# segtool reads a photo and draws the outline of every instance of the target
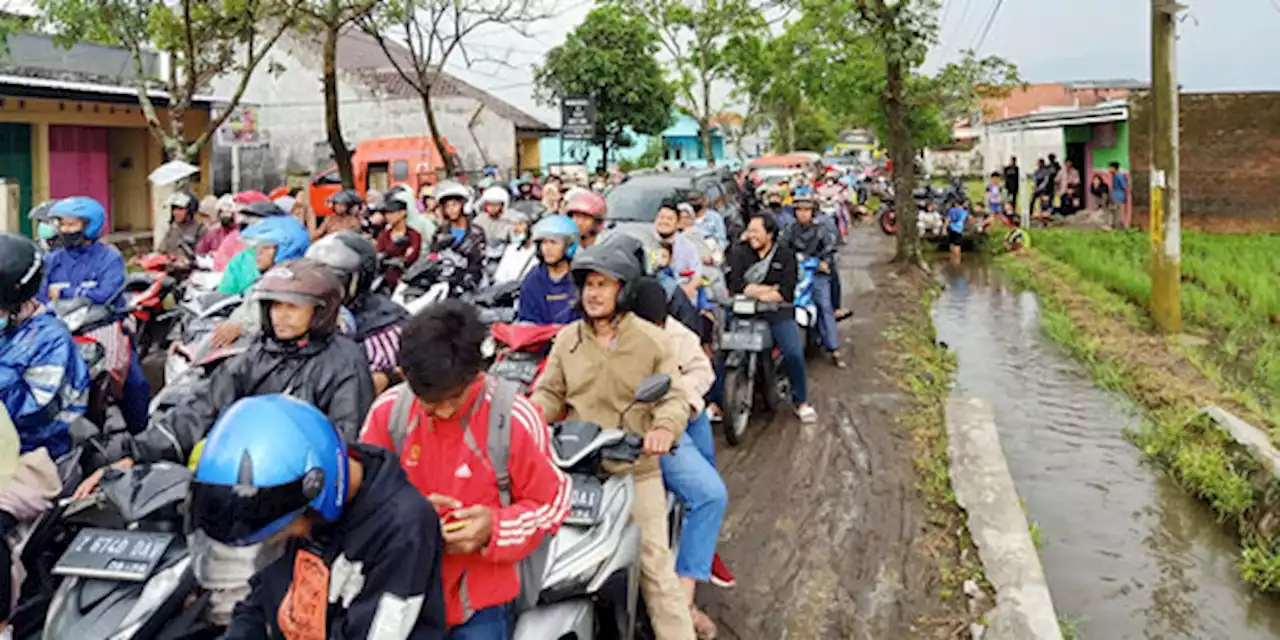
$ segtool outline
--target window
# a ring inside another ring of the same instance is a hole
[[[397,161],[392,164],[392,180],[398,182],[407,180],[409,176],[408,165],[407,161],[401,160],[402,161]]]
[[[388,178],[388,163],[372,163],[367,166],[367,180],[366,189],[373,189],[381,192],[385,192],[389,185]]]
[[[340,176],[336,168],[335,168],[314,177],[313,184],[318,186],[323,185],[341,185],[341,181]]]

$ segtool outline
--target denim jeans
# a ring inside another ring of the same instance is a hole
[[[513,634],[511,605],[507,604],[487,608],[474,612],[470,619],[460,625],[450,628],[447,634],[447,640],[510,640]]]
[[[689,431],[701,430],[710,438],[711,429],[709,420],[704,412],[689,424],[688,430],[680,438],[679,445],[673,453],[659,458],[665,486],[684,504],[686,511],[683,531],[677,551],[676,573],[681,577],[703,582],[709,580],[711,567],[727,502],[727,491],[714,465],[705,455]]]
[[[151,398],[151,389],[142,369],[140,356],[136,353],[132,353],[127,374],[123,384],[123,396],[118,403],[129,433],[138,434],[146,428],[148,420],[148,411]]]
[[[832,352],[839,350],[839,341],[834,313],[832,289],[834,280],[830,274],[818,273],[814,278],[812,290],[813,298],[817,311],[816,323],[822,345],[825,351]]]
[[[786,370],[792,386],[792,402],[797,405],[807,403],[807,376],[803,342],[797,325],[794,318],[785,318],[771,325],[771,331],[774,342],[781,352],[784,359]]]

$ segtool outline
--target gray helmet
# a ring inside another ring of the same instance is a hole
[[[593,272],[598,272],[620,281],[625,284],[635,282],[645,275],[643,256],[645,255],[643,244],[637,239],[624,233],[618,233],[595,245],[579,251],[573,259],[571,268],[575,283],[581,289],[588,275]]]

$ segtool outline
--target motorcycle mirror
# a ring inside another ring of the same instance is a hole
[[[671,390],[672,378],[667,374],[654,374],[643,379],[637,387],[635,398],[637,403],[651,403],[656,402],[666,395]]]

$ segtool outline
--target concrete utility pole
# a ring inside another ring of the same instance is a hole
[[[1173,0],[1152,0],[1152,79],[1151,94],[1153,113],[1151,120],[1152,167],[1150,173],[1151,202],[1150,211],[1152,302],[1152,312],[1157,324],[1165,333],[1178,333],[1181,329],[1180,200],[1179,181],[1179,89],[1176,70],[1176,24],[1178,12],[1187,7]]]

